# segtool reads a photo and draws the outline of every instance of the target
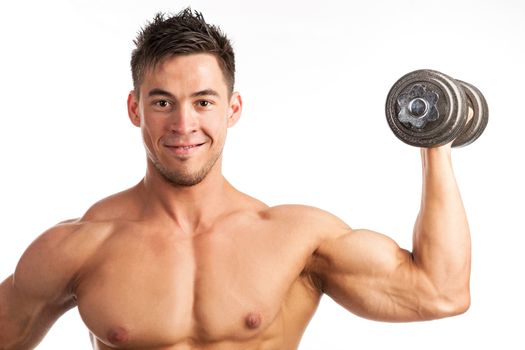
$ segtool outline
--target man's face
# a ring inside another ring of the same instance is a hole
[[[220,160],[226,136],[226,129],[234,124],[240,116],[242,103],[239,93],[234,93],[230,96],[224,77],[215,56],[208,54],[192,54],[169,58],[155,68],[146,72],[140,90],[140,98],[132,90],[128,99],[128,113],[133,124],[141,128],[148,161],[172,184],[180,186],[192,186],[202,181],[210,171],[220,167]]]

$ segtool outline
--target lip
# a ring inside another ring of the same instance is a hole
[[[173,154],[177,156],[188,156],[194,153],[200,149],[204,144],[205,143],[199,143],[195,144],[187,144],[169,145],[165,145],[166,148]]]

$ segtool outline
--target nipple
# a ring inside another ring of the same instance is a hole
[[[261,324],[262,319],[260,314],[258,313],[250,313],[246,316],[245,321],[245,323],[246,327],[250,329],[254,329],[258,328]]]
[[[108,334],[108,340],[113,344],[117,344],[125,342],[128,340],[128,334],[127,332],[124,328],[120,327],[116,327],[118,328],[111,329]]]

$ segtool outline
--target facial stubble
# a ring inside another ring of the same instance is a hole
[[[150,159],[157,171],[162,175],[165,180],[174,186],[179,187],[189,187],[194,186],[198,184],[204,180],[211,170],[215,165],[221,156],[223,147],[222,147],[217,151],[216,151],[206,163],[198,170],[191,173],[183,170],[170,170],[155,157],[150,157]]]

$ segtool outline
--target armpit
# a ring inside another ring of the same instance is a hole
[[[312,268],[313,261],[317,258],[314,254],[301,273],[302,278],[311,290],[319,294],[324,294],[325,292],[322,279]]]

